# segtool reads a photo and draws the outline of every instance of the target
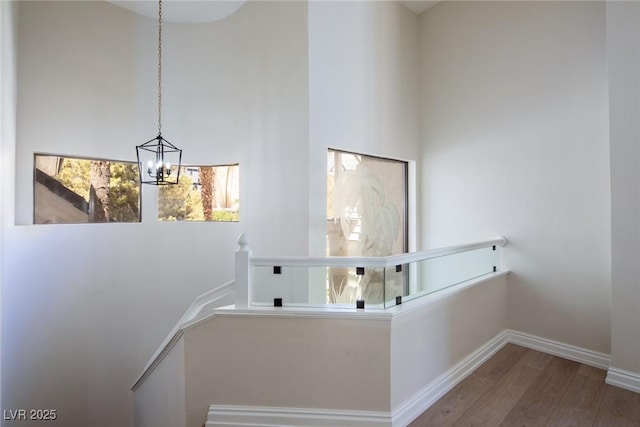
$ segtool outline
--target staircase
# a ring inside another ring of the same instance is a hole
[[[238,296],[239,278],[197,298],[151,359],[133,386],[136,427],[289,426],[405,426],[477,366],[507,342],[502,338],[507,325],[507,271],[498,271],[386,309],[324,306],[256,306],[250,303],[220,307],[222,300]],[[253,295],[250,290],[239,290],[242,298]],[[250,250],[239,255],[251,261]]]

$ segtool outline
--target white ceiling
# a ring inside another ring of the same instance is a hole
[[[171,22],[192,23],[202,23],[211,22],[226,18],[235,12],[244,4],[246,0],[217,0],[211,1],[195,0],[163,0],[162,9],[163,21]],[[137,1],[125,0],[105,0],[113,4],[132,11],[141,15],[156,19],[158,18],[158,0],[141,0]]]
[[[163,0],[163,20],[169,22],[194,23],[202,23],[211,22],[226,18],[232,14],[244,4],[247,0]],[[157,0],[141,0],[137,1],[125,0],[105,0],[113,4],[150,18],[157,19],[158,15],[158,4]],[[440,1],[428,0],[397,0],[419,15],[420,14]]]
[[[398,0],[403,4],[416,13],[419,14],[438,3],[438,0]]]

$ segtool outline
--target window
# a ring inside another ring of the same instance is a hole
[[[375,257],[399,254],[408,251],[407,232],[407,184],[408,166],[407,162],[329,149],[328,153],[327,170],[327,256],[371,256]],[[345,269],[333,268],[328,271],[328,303],[353,303],[357,299],[364,299],[369,303],[377,304],[383,302],[385,291],[380,273],[370,269],[363,275],[358,275]],[[400,280],[397,289],[392,290],[395,295],[404,295],[404,281]],[[387,299],[391,297],[387,288]]]
[[[55,155],[35,154],[34,165],[34,224],[62,223],[140,222],[140,190],[137,166],[136,162],[124,162],[100,159],[77,158]]]
[[[240,210],[239,197],[239,164],[231,165],[207,166],[185,166],[181,167],[179,184],[159,187],[158,192],[158,221],[213,221],[232,222],[239,221]]]

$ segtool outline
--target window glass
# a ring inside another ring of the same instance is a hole
[[[239,164],[232,165],[206,166],[182,166],[178,185],[163,186],[158,188],[158,221],[211,221],[232,222],[239,221],[240,210],[239,189]]]
[[[140,190],[137,163],[98,159],[77,158],[55,155],[35,154],[34,183],[34,224],[62,223],[140,222]]]
[[[327,256],[358,256],[379,257],[403,253],[408,250],[407,235],[407,177],[408,163],[401,161],[329,149],[328,154],[327,169]],[[384,298],[383,277],[371,269],[361,276],[342,268],[331,268],[328,274],[328,303],[353,303],[357,299],[364,299],[373,304],[382,303]],[[402,296],[404,283],[399,283],[395,293]]]

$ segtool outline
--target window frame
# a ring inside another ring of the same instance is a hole
[[[201,223],[240,223],[240,199],[241,201],[240,192],[240,162],[232,162],[234,163],[212,164],[183,164],[179,167],[181,168],[180,176],[192,176],[188,173],[188,169],[194,168],[211,167],[209,168],[234,167],[234,166],[238,168],[238,184],[237,182],[238,190],[238,220],[192,220],[188,219],[176,220],[168,220],[160,219],[160,192],[167,190],[166,186],[160,187],[158,189],[158,196],[156,202],[157,209],[155,222],[166,223],[178,222]]]
[[[129,164],[138,169],[137,161],[110,159],[91,156],[75,155],[62,154],[58,153],[34,152],[32,169],[33,173],[32,190],[32,201],[32,225],[53,225],[96,224],[113,224],[142,223],[142,190],[138,171],[136,171],[137,176],[135,180],[138,188],[137,203],[138,210],[137,221],[100,221],[93,222],[89,221],[85,222],[37,222],[36,209],[36,199],[37,183],[43,184],[38,181],[37,164],[37,157],[56,157],[62,159],[67,159],[91,161],[99,161],[113,163]],[[43,171],[41,172],[50,177],[59,183],[64,187],[57,179]]]

